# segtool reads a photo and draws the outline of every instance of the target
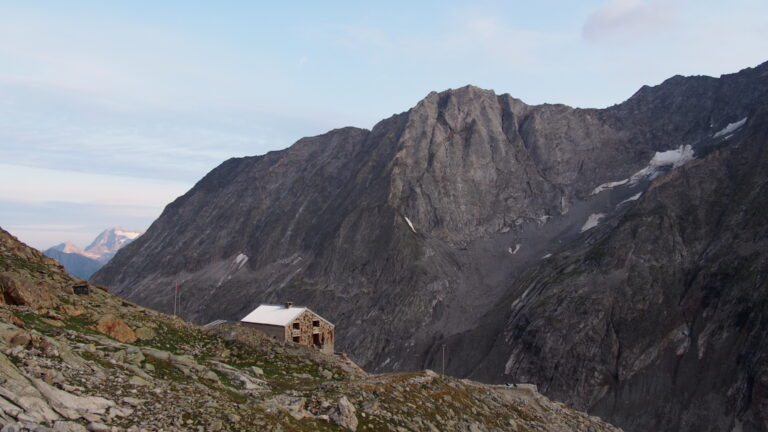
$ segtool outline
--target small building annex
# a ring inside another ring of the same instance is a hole
[[[323,352],[329,354],[334,354],[334,325],[306,307],[293,306],[292,302],[287,302],[283,305],[271,305],[263,304],[241,319],[240,323],[260,330],[269,336],[282,341],[290,341],[304,345],[316,347]]]

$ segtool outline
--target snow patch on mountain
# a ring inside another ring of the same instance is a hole
[[[582,233],[590,229],[595,227],[599,224],[600,220],[607,216],[603,213],[594,213],[596,214],[591,214],[583,226],[582,225],[581,231]]]
[[[641,191],[619,203],[619,206],[626,203],[639,199],[643,192]]]
[[[248,256],[241,252],[237,254],[231,262],[227,264],[222,275],[216,285],[218,288],[226,281],[231,279],[233,275],[241,269],[249,259]]]
[[[725,136],[727,138],[744,125],[749,117],[745,117],[737,122],[730,123],[722,129],[713,135],[713,138],[717,138]]]
[[[591,195],[595,195],[605,190],[606,190],[619,186],[626,184],[629,180],[630,179],[625,179],[620,181],[605,183],[600,185],[594,189],[591,193]]]
[[[416,232],[416,231],[413,224],[409,218],[404,216],[405,221],[406,221],[410,228],[415,234]]]
[[[131,231],[115,230],[115,234],[118,236],[124,237],[130,239],[130,240],[134,240],[139,237],[142,233],[141,231]]]
[[[237,269],[240,269],[248,260],[248,256],[242,253],[239,253],[235,258],[234,262],[237,267]]]
[[[679,148],[662,152],[656,152],[654,156],[649,163],[649,166],[658,167],[672,165],[673,168],[677,168],[694,159],[694,153],[691,145],[681,145]]]
[[[596,187],[591,193],[592,196],[609,189],[626,184],[631,185],[635,185],[644,179],[652,180],[661,174],[662,168],[672,167],[671,169],[677,168],[695,159],[694,151],[691,145],[682,145],[678,148],[662,152],[656,152],[646,167],[638,171],[629,178],[613,182],[604,183]]]

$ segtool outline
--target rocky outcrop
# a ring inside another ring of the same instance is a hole
[[[76,280],[64,271],[63,267],[54,260],[45,256],[37,250],[21,245],[16,238],[4,232],[0,237],[0,305],[24,306],[36,309],[49,307],[57,302],[55,296],[68,288]]]
[[[7,304],[16,305],[25,305],[36,308],[45,307],[52,304],[53,298],[49,290],[31,283],[26,279],[10,273],[0,273],[0,292],[2,292],[2,301]]]
[[[357,431],[358,420],[355,414],[356,410],[354,406],[347,398],[346,396],[342,396],[338,401],[336,406],[329,416],[330,420],[342,427],[352,431]]]
[[[132,343],[136,341],[137,337],[134,331],[121,319],[113,315],[109,314],[99,318],[99,319],[96,325],[96,330],[113,338],[121,342],[125,342]]]
[[[16,418],[23,415],[22,419],[27,419],[34,422],[49,422],[60,419],[60,416],[49,406],[44,397],[27,379],[4,354],[0,354],[0,376],[3,382],[0,388],[0,404],[3,412]]]
[[[50,406],[57,412],[67,419],[74,420],[91,416],[105,415],[108,408],[115,406],[115,403],[102,397],[92,396],[80,397],[58,389],[38,379],[33,379],[30,380],[34,386],[45,398]]]
[[[410,110],[379,122],[371,131],[347,127],[300,141],[284,151],[226,161],[170,205],[143,236],[124,249],[92,279],[135,301],[171,312],[175,281],[182,283],[184,316],[202,323],[217,319],[239,319],[259,303],[289,299],[306,304],[337,325],[337,346],[366,367],[376,371],[441,368],[444,351],[446,372],[493,382],[532,381],[547,393],[603,414],[632,429],[693,430],[762,423],[759,412],[764,396],[753,392],[760,368],[741,375],[747,357],[751,365],[764,355],[753,344],[764,332],[762,327],[749,328],[757,293],[763,290],[761,245],[753,236],[762,232],[759,206],[765,167],[759,163],[768,92],[768,64],[720,77],[674,77],[655,87],[644,87],[624,103],[601,110],[552,105],[530,106],[516,99],[470,86],[429,95]],[[728,352],[726,366],[702,360],[697,373],[712,379],[661,380],[682,373],[676,352],[691,353],[698,341],[696,319],[730,286],[731,309],[704,335],[717,334],[723,327],[752,336],[712,345],[703,342],[702,353]],[[703,400],[723,401],[708,394],[730,391],[739,410],[697,409]],[[731,198],[744,195],[738,218],[728,219]],[[741,376],[731,388],[717,379]],[[633,419],[641,405],[649,423]],[[737,277],[754,278],[750,291]],[[691,397],[675,398],[682,385]],[[748,169],[744,176],[736,168],[742,161]],[[730,259],[712,262],[714,252]]]

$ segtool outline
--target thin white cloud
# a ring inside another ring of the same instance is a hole
[[[76,26],[49,15],[19,8],[10,8],[6,6],[0,19],[0,54],[7,58],[13,59],[14,67],[3,70],[0,76],[1,82],[46,89],[56,89],[76,92],[80,98],[88,99],[109,105],[111,109],[135,104],[139,99],[144,104],[151,102],[152,91],[148,88],[153,82],[137,74],[135,64],[147,62],[146,54],[137,56],[136,49],[144,45],[139,39],[133,48],[115,39],[118,28],[105,28],[103,24],[97,22]],[[120,49],[123,55],[116,57],[107,55],[110,42],[114,50]],[[160,102],[160,98],[152,98],[156,102]],[[97,34],[102,37],[92,37]],[[161,39],[155,38],[161,44]]]
[[[80,228],[74,229],[53,230],[34,228],[27,228],[16,226],[8,226],[3,228],[26,244],[42,251],[57,244],[69,241],[77,245],[78,247],[83,248],[91,242],[95,238],[99,231],[92,231]]]
[[[47,231],[64,231],[77,230],[82,229],[87,227],[85,225],[77,224],[18,224],[11,226],[17,230],[24,230]]]
[[[602,67],[600,73],[625,89],[623,91],[628,97],[644,84],[654,85],[674,75],[704,75],[717,76],[760,64],[768,59],[768,30],[764,18],[768,12],[768,3],[762,0],[734,0],[726,4],[713,1],[687,0],[614,0],[606,3],[592,13],[583,25],[584,48],[598,54],[594,61]]]
[[[120,176],[115,176],[20,166],[16,165],[0,164],[0,200],[30,203],[63,202],[86,204],[150,207],[161,208],[185,192],[191,187],[190,183]]]
[[[172,25],[161,25],[94,12],[84,15],[77,11],[59,14],[26,5],[5,5],[0,3],[0,56],[8,61],[0,71],[0,83],[40,88],[49,91],[69,91],[80,99],[118,111],[141,112],[151,109],[187,113],[215,107],[252,106],[254,93],[263,98],[268,94],[275,110],[283,94],[277,90],[292,84],[282,64],[263,50],[246,55],[204,35],[197,34]],[[267,92],[259,82],[270,82],[271,86]]]
[[[540,54],[550,46],[562,42],[560,36],[554,33],[520,28],[508,24],[499,17],[492,14],[467,12],[456,18],[457,24],[450,33],[433,36],[425,48],[431,46],[438,52],[450,57],[458,58],[462,57],[467,58],[480,57],[486,62],[519,67],[532,66],[539,62]]]
[[[82,247],[90,243],[98,233],[111,226],[119,225],[129,229],[146,229],[161,213],[162,207],[155,207],[120,205],[87,204],[57,201],[53,202],[33,202],[0,200],[0,226],[18,237],[22,241],[36,248],[43,249],[65,241],[71,241]]]
[[[583,25],[583,36],[588,40],[593,42],[614,41],[624,42],[654,36],[660,32],[674,26],[677,20],[679,7],[676,1],[670,0],[609,0],[591,14]]]
[[[201,115],[176,115],[153,111],[132,115],[103,109],[71,99],[57,92],[37,91],[27,88],[0,85],[0,92],[7,104],[0,104],[0,142],[4,143],[0,149],[0,161],[11,164],[45,168],[65,167],[69,170],[108,174],[125,174],[136,177],[187,180],[196,180],[221,162],[231,157],[262,153],[275,139],[268,139],[274,132],[257,124],[251,125],[240,119],[212,118]]]
[[[145,229],[161,212],[164,207],[191,187],[191,183],[123,176],[77,172],[58,169],[38,168],[0,163],[0,223],[4,228],[31,246],[43,249],[64,241],[72,241],[82,247],[87,244],[101,231],[111,226],[122,225],[130,228]]]
[[[530,69],[541,64],[542,55],[566,44],[568,37],[565,33],[522,28],[512,25],[496,14],[485,10],[460,9],[448,14],[446,25],[430,31],[395,32],[385,28],[344,25],[331,26],[310,30],[311,34],[368,58],[371,63],[384,65],[405,64],[438,68],[444,65],[453,65],[453,69],[462,70],[467,64],[512,70]]]
[[[382,29],[373,27],[368,27],[356,25],[340,25],[336,26],[331,26],[324,31],[321,30],[317,33],[325,37],[330,37],[335,43],[348,48],[370,50],[387,50],[393,48],[396,42],[393,36]]]

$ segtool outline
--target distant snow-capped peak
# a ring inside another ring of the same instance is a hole
[[[99,234],[96,238],[84,251],[88,256],[93,256],[100,261],[105,262],[109,260],[120,249],[140,236],[145,231],[127,230],[121,227],[117,226],[108,229]]]
[[[70,242],[65,242],[51,247],[49,250],[54,250],[66,253],[84,254],[84,252],[81,248],[74,244]]]

